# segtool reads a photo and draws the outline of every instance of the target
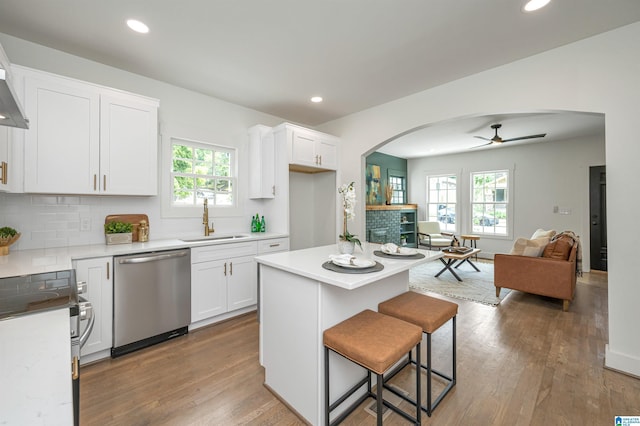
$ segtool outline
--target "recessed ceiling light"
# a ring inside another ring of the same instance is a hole
[[[126,21],[129,28],[136,32],[145,34],[149,32],[149,28],[147,25],[140,21],[134,19],[130,19]]]
[[[7,118],[5,116],[0,114],[0,120],[3,120]]]
[[[523,9],[524,11],[529,12],[535,11],[542,8],[547,5],[550,1],[551,0],[528,0]]]
[[[319,96],[315,96],[310,99],[311,101],[311,102],[315,103],[319,103],[323,101],[323,98]]]

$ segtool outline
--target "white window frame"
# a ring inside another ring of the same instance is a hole
[[[460,223],[461,211],[460,206],[461,188],[460,183],[461,181],[459,173],[452,172],[448,173],[444,173],[431,173],[426,176],[425,187],[426,188],[425,195],[426,204],[425,211],[425,221],[436,221],[440,222],[438,218],[438,210],[437,205],[441,204],[445,204],[449,210],[452,205],[455,212],[455,224],[441,223],[441,230],[455,233],[459,233],[460,229]],[[454,177],[456,182],[455,196],[455,200],[451,200],[447,197],[446,201],[440,200],[430,201],[430,180],[434,178],[445,178],[447,177]],[[436,216],[430,216],[430,206],[436,204]]]
[[[469,172],[469,228],[472,234],[477,234],[495,238],[511,238],[514,220],[513,215],[514,174],[513,168],[498,168],[487,170],[477,170]],[[474,201],[474,193],[475,189],[474,182],[474,176],[481,174],[489,174],[491,173],[506,173],[507,178],[506,199],[501,201]],[[480,226],[474,224],[474,206],[479,204],[488,205],[490,204],[497,205],[505,204],[506,218],[498,218],[505,221],[504,225],[505,233],[488,232],[489,229],[495,229],[496,225]]]
[[[230,163],[230,175],[227,179],[231,180],[233,205],[216,205],[210,201],[209,204],[209,217],[219,217],[242,216],[242,210],[241,200],[239,200],[238,167],[238,152],[237,148],[206,142],[193,140],[181,137],[170,136],[165,139],[163,145],[161,185],[161,207],[162,217],[188,218],[193,217],[201,217],[203,213],[203,205],[199,204],[195,205],[181,205],[173,203],[173,144],[180,144],[215,151],[227,152],[231,154]]]
[[[405,176],[401,176],[389,174],[388,179],[388,183],[392,186],[392,191],[391,204],[405,204],[407,198],[406,194],[407,186],[407,179]],[[395,184],[397,183],[392,181],[398,180],[399,185]]]

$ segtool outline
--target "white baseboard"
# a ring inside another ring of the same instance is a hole
[[[612,350],[607,343],[605,346],[605,367],[626,374],[639,378],[640,378],[640,358],[632,356]]]

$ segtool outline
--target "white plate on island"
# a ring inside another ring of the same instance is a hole
[[[380,251],[383,253],[393,256],[413,256],[419,253],[416,249],[404,248],[400,248],[400,252],[393,252],[382,250]]]
[[[364,259],[354,258],[348,263],[337,259],[331,260],[334,264],[341,267],[348,268],[360,269],[372,267],[376,265],[376,261],[369,259]]]

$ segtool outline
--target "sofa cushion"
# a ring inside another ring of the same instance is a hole
[[[511,255],[515,255],[533,257],[540,257],[543,252],[545,248],[549,243],[550,239],[545,237],[545,238],[528,239],[524,238],[519,238],[515,241],[512,249],[510,253]]]
[[[571,252],[572,247],[574,243],[573,239],[568,236],[564,235],[551,242],[545,247],[541,257],[557,259],[562,260],[568,260]]]
[[[532,239],[542,238],[546,238],[550,239],[556,234],[556,230],[548,230],[548,231],[538,228],[533,234],[531,238]]]

